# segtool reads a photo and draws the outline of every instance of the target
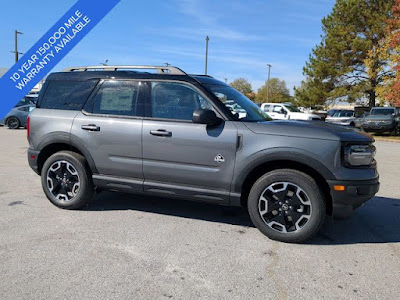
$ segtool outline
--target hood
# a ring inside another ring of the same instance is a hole
[[[363,118],[365,120],[390,120],[394,117],[391,115],[369,115]]]
[[[371,135],[367,133],[359,131],[356,129],[343,127],[339,125],[329,124],[324,122],[314,121],[309,122],[305,121],[269,121],[260,123],[244,122],[244,123],[249,129],[255,133],[260,134],[280,135],[316,139],[333,140],[351,142],[372,142],[374,141]]]

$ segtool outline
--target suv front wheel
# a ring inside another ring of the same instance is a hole
[[[271,239],[286,242],[299,243],[310,239],[318,232],[324,221],[326,212],[324,197],[313,178],[306,174],[295,170],[285,169],[271,171],[258,179],[251,189],[248,200],[248,209],[251,219],[256,227],[264,234]]]
[[[92,198],[94,193],[94,187],[89,168],[87,166],[85,158],[79,154],[71,151],[61,151],[54,154],[47,159],[41,171],[42,187],[48,199],[55,205],[61,208],[68,209],[78,209],[88,204]]]

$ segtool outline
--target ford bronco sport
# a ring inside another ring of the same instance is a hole
[[[36,109],[30,113],[28,124],[29,151],[28,158],[30,166],[41,178],[44,193],[53,204],[63,209],[77,209],[86,206],[92,198],[96,189],[148,194],[210,202],[225,205],[247,207],[253,224],[269,238],[286,242],[302,242],[308,240],[318,232],[327,214],[336,217],[345,217],[377,193],[379,186],[373,140],[368,134],[320,122],[296,121],[273,121],[256,105],[230,86],[209,76],[189,75],[175,67],[137,66],[95,66],[73,68],[49,75],[40,93]],[[225,105],[237,104],[245,113],[239,114]]]
[[[362,120],[362,124],[361,126],[364,131],[369,132],[375,132],[381,134],[387,132],[394,136],[400,134],[400,109],[393,107],[373,107],[370,112],[368,116],[364,117]]]

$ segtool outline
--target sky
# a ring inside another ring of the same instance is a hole
[[[243,77],[249,80],[255,91],[266,82],[268,71],[267,64],[272,64],[271,75],[285,81],[292,94],[294,86],[298,86],[303,78],[302,69],[312,50],[321,40],[321,19],[331,12],[335,0],[219,0],[150,0],[144,1],[122,0],[52,71],[60,71],[69,66],[97,65],[107,60],[109,65],[163,65],[167,63],[179,67],[189,74],[205,74],[205,37],[209,36],[208,74],[223,81],[227,78],[228,83],[239,77]],[[13,1],[1,0],[0,24],[0,67],[10,68],[14,63],[14,54],[10,52],[14,49],[14,29],[24,32],[18,38],[19,52],[27,52],[36,42],[76,1],[70,0],[25,0]]]

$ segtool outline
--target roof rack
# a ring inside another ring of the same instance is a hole
[[[157,70],[158,75],[159,74],[182,75],[187,75],[185,72],[180,69],[176,67],[170,66],[157,66],[135,65],[112,65],[108,66],[101,65],[97,66],[91,66],[73,67],[69,67],[63,70],[63,72],[86,71],[93,70],[110,71],[114,71],[126,69],[126,70],[141,69],[150,69]]]

